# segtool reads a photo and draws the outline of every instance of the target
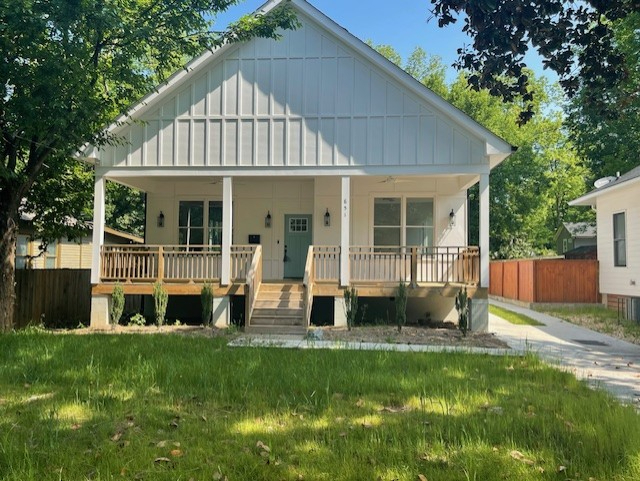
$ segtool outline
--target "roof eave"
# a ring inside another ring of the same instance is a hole
[[[628,187],[634,184],[640,183],[640,177],[635,177],[613,185],[608,185],[599,189],[594,190],[578,198],[568,202],[569,206],[595,206],[598,197],[606,193],[610,193],[618,190],[623,187]]]

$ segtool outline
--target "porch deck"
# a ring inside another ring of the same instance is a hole
[[[152,295],[154,282],[161,281],[169,295],[199,295],[203,284],[208,281],[214,289],[214,296],[244,295],[246,327],[252,327],[253,318],[267,322],[291,318],[297,328],[307,328],[310,324],[314,296],[340,297],[344,295],[340,270],[342,252],[339,246],[310,246],[307,253],[302,285],[295,286],[298,298],[293,304],[290,294],[294,284],[280,280],[281,288],[277,303],[271,299],[260,299],[268,289],[268,281],[263,280],[262,245],[231,245],[229,261],[225,267],[221,246],[104,245],[101,250],[100,263],[100,282],[92,287],[93,295],[111,295],[115,282],[120,282],[126,294]],[[399,282],[407,283],[409,297],[427,297],[435,293],[444,297],[453,297],[464,285],[472,298],[487,299],[487,289],[479,286],[480,270],[480,256],[478,247],[395,247],[351,246],[348,253],[349,285],[357,288],[359,297],[394,297]],[[222,282],[224,268],[228,269],[228,284]]]
[[[222,250],[220,245],[205,246],[148,245],[103,245],[101,252],[100,283],[94,286],[93,291],[97,294],[110,293],[115,282],[121,282],[127,294],[151,294],[152,284],[158,281],[163,282],[169,294],[182,295],[199,294],[203,282],[213,283],[217,295],[244,294],[245,286],[255,282],[259,270],[259,283],[262,283],[262,248],[255,245],[232,245],[231,250],[231,262],[230,283],[226,286],[220,285],[222,266]],[[418,295],[423,289],[464,286],[476,291],[479,283],[479,248],[471,246],[451,247],[404,247],[384,248],[369,246],[352,246],[349,251],[350,284],[358,288],[363,296],[390,296],[401,281],[409,286],[411,295]],[[339,284],[340,274],[340,246],[310,246],[305,269],[304,285],[312,288],[313,295],[330,296],[343,295]]]

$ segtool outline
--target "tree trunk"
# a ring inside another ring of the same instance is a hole
[[[0,332],[5,332],[13,329],[15,299],[15,255],[18,225],[15,218],[18,214],[16,209],[16,215],[11,215],[11,212],[0,212]]]

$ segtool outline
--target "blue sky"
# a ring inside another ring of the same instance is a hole
[[[455,78],[456,72],[451,66],[457,57],[457,49],[471,43],[470,38],[461,31],[462,22],[443,28],[438,28],[436,19],[429,20],[431,3],[427,0],[398,0],[391,8],[389,0],[310,0],[311,4],[357,37],[363,40],[372,40],[374,44],[387,44],[393,46],[405,60],[416,47],[420,45],[428,54],[439,55],[447,67],[447,80]],[[244,14],[252,12],[263,4],[266,0],[245,0],[218,17],[215,28],[220,28]],[[529,54],[526,59],[529,66],[538,74],[553,80],[557,78],[554,73],[543,69],[540,58],[534,54]]]

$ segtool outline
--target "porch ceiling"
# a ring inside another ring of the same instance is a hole
[[[223,175],[165,176],[145,176],[135,177],[114,175],[107,178],[110,180],[148,193],[167,193],[167,188],[177,182],[191,184],[196,191],[208,190],[208,186],[222,186]],[[358,179],[366,178],[371,182],[379,183],[382,190],[399,185],[420,187],[420,183],[430,179],[445,178],[456,178],[459,190],[466,190],[478,182],[479,175],[473,174],[405,175],[371,175],[363,173],[351,176],[356,183]],[[281,175],[283,176],[270,176],[268,180],[276,182],[313,180],[316,176],[309,175],[303,176]],[[241,175],[243,176],[233,176],[234,185],[239,185],[254,181],[266,181],[264,176]],[[339,177],[338,174],[332,177]]]

